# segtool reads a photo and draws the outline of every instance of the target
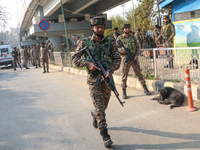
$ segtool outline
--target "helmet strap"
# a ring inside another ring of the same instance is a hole
[[[104,34],[99,34],[97,33],[93,30],[92,30],[95,35],[99,37],[103,37]]]

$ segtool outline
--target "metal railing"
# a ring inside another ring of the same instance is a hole
[[[190,69],[190,73],[191,81],[195,83],[199,83],[200,82],[200,78],[199,59],[200,47],[187,47],[183,48],[158,48],[144,49],[140,49],[141,53],[138,58],[138,59],[143,76],[147,79],[158,79],[172,81],[176,82],[177,81],[185,81],[185,75],[184,71],[186,68]],[[58,65],[59,65],[59,60],[62,60],[62,66],[66,66],[70,67],[70,60],[67,52],[55,52],[51,53],[51,57],[50,59],[51,63]],[[132,66],[128,74],[131,76],[135,76],[135,74],[132,68]],[[121,69],[119,69],[114,73],[120,75],[121,75]],[[71,51],[71,55],[75,54]]]

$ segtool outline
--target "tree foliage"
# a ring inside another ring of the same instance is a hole
[[[120,34],[122,31],[122,25],[126,22],[128,22],[124,19],[122,19],[124,18],[118,15],[114,17],[113,15],[109,20],[112,20],[112,29],[106,29],[104,34],[105,36],[109,36],[109,37],[113,38],[113,29],[116,27],[118,27],[119,31]]]
[[[109,20],[112,20],[112,29],[108,29],[105,31],[105,35],[111,37],[113,37],[113,31],[114,27],[118,27],[119,29],[119,33],[123,32],[122,31],[121,27],[123,23],[130,23],[131,25],[131,30],[134,31],[134,18],[135,16],[136,29],[139,28],[141,28],[143,33],[149,30],[153,30],[154,29],[154,25],[157,24],[158,11],[157,0],[138,0],[139,3],[135,9],[133,8],[125,14],[125,19],[119,15],[110,17]],[[160,9],[161,19],[162,21],[162,16],[167,14],[171,16],[172,16],[172,12],[171,9],[162,9],[161,11]]]
[[[5,9],[5,6],[4,6],[0,4],[0,27],[4,27],[6,24],[8,19],[6,18],[8,18],[7,13]]]

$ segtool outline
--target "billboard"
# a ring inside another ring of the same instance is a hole
[[[174,22],[176,34],[174,44],[176,48],[179,47],[200,47],[200,19],[195,19],[193,20],[189,20]]]

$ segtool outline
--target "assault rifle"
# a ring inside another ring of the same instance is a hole
[[[135,56],[132,54],[130,50],[125,47],[123,43],[119,40],[117,42],[120,44],[127,53],[127,57],[126,58],[125,63],[128,63],[129,58],[130,59],[136,64],[140,71],[141,71],[140,68],[140,67],[136,60],[135,61]]]
[[[110,77],[106,77],[107,75],[107,73],[100,61],[96,61],[90,52],[87,48],[87,46],[84,47],[84,48],[79,51],[87,50],[86,51],[87,53],[92,60],[96,67],[100,68],[101,69],[100,73],[97,78],[95,85],[96,88],[99,88],[100,86],[101,81],[102,77],[104,78],[106,83],[108,84],[110,88],[114,93],[118,100],[122,106],[123,107],[124,105],[122,104],[126,102],[122,102],[119,98],[119,93],[118,93],[114,84],[111,78]]]
[[[165,41],[166,39],[168,43],[172,46],[174,45],[172,44],[170,40],[169,42],[167,37],[166,37],[160,32],[156,30],[155,29],[156,33],[158,33]]]

